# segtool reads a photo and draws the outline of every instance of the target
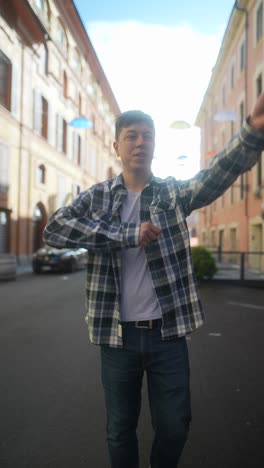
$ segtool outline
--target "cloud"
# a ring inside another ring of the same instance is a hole
[[[161,140],[160,149],[166,146],[163,139],[170,139],[170,145],[173,138],[168,136],[169,124],[178,119],[185,120],[193,124],[209,81],[212,69],[215,63],[221,40],[222,34],[220,30],[214,35],[206,35],[194,30],[187,24],[176,26],[155,25],[132,21],[123,22],[92,22],[87,25],[88,33],[122,111],[130,109],[140,109],[152,115],[156,123],[158,140]],[[173,154],[182,152],[174,147]]]

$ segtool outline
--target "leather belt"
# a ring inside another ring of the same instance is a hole
[[[160,318],[158,319],[148,320],[140,321],[136,321],[122,322],[122,325],[125,327],[130,326],[134,326],[135,328],[148,329],[161,328],[162,323],[162,319]]]

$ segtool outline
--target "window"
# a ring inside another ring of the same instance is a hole
[[[42,164],[38,166],[37,171],[37,182],[40,184],[45,184],[46,182],[46,169],[44,165]]]
[[[233,138],[234,134],[234,121],[231,121],[230,124],[230,134],[231,140]]]
[[[261,72],[257,78],[256,83],[256,97],[258,98],[262,92],[262,74]]]
[[[66,72],[64,70],[63,77],[63,95],[66,100],[68,96],[68,80]]]
[[[91,120],[92,122],[93,134],[96,134],[96,119],[94,114],[92,114]]]
[[[242,200],[244,199],[245,183],[245,178],[243,173],[240,177],[240,182],[239,186],[240,190],[240,199]]]
[[[109,167],[107,171],[107,179],[112,179],[114,177],[113,168],[111,167]]]
[[[75,132],[73,134],[73,161],[79,165],[81,165],[81,138],[79,134]]]
[[[48,101],[41,95],[39,93],[36,89],[34,92],[34,130],[40,135],[47,140],[48,136]]]
[[[226,104],[226,89],[225,85],[223,85],[222,92],[222,104],[224,108]]]
[[[6,108],[6,109],[11,110],[11,83],[12,67],[11,62],[0,50],[0,104]]]
[[[48,73],[48,52],[47,47],[43,44],[41,44],[40,47],[40,72],[43,74],[47,75]]]
[[[8,245],[10,222],[10,215],[9,211],[1,209],[0,210],[0,254],[3,254],[8,253],[9,249],[8,250]]]
[[[35,0],[35,2],[38,8],[42,11],[44,11],[45,0]]]
[[[256,14],[256,43],[258,43],[262,37],[263,35],[263,4],[262,1],[258,8]]]
[[[261,154],[256,165],[256,180],[257,188],[261,188],[262,186],[262,154]]]
[[[79,53],[76,48],[73,50],[72,67],[73,69],[78,76],[79,78],[81,74],[81,61]]]
[[[67,187],[66,178],[62,175],[58,175],[58,182],[57,201],[57,206],[59,207],[64,206],[66,202],[67,192]]]
[[[72,192],[73,198],[75,198],[79,195],[81,190],[79,185],[75,183],[73,183],[72,186]]]
[[[234,87],[234,80],[235,82],[234,78],[235,72],[234,64],[232,64],[230,74],[230,85],[232,90]]]
[[[233,184],[230,188],[230,204],[233,205],[234,203],[234,188]]]
[[[60,45],[63,51],[67,56],[68,53],[68,42],[66,34],[63,26],[60,20],[58,20],[57,31],[57,41],[59,45]]]
[[[221,135],[222,143],[222,147],[224,147],[226,142],[226,139],[225,130],[222,130]]]
[[[245,41],[241,44],[240,49],[240,71],[242,72],[245,68]]]
[[[57,150],[66,154],[67,150],[67,123],[63,118],[61,115],[57,115],[57,125],[56,142],[56,146]]]
[[[4,193],[8,192],[8,187],[9,183],[8,179],[9,165],[9,161],[8,146],[5,145],[0,143],[0,193]]]
[[[95,178],[96,176],[96,151],[94,146],[92,146],[90,151],[89,168],[90,175]]]
[[[50,10],[49,5],[47,0],[35,0],[35,3],[38,9],[43,13],[46,20],[49,21],[50,15]]]
[[[243,100],[240,104],[239,112],[240,116],[240,127],[243,123],[244,119],[244,104]]]
[[[80,117],[82,114],[82,100],[80,92],[79,95],[78,106],[78,110]]]

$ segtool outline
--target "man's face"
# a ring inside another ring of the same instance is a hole
[[[119,136],[118,140],[114,142],[114,148],[118,157],[120,157],[123,165],[123,170],[126,172],[149,172],[151,167],[155,144],[155,134],[153,129],[149,127],[145,122],[139,122],[141,123],[136,123],[122,129]]]

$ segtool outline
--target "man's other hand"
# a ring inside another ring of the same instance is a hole
[[[147,245],[151,242],[157,240],[157,239],[161,232],[161,229],[154,225],[153,223],[149,222],[145,222],[140,225],[139,240],[139,244],[141,247],[145,247]]]

